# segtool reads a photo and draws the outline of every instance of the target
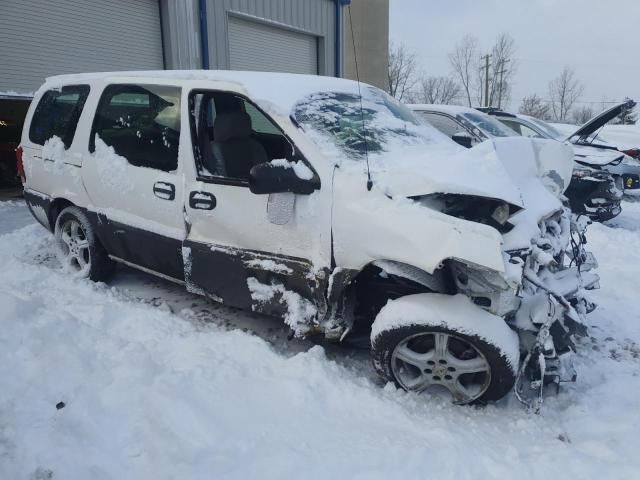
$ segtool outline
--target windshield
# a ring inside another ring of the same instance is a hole
[[[539,128],[545,133],[549,136],[556,139],[563,139],[565,136],[558,130],[547,122],[537,119],[533,117],[526,117],[526,119],[535,125]]]
[[[504,137],[517,136],[516,132],[490,116],[480,112],[465,112],[461,114],[464,118],[472,123],[477,127],[490,136],[495,137]]]
[[[306,129],[317,131],[327,138],[350,158],[359,159],[364,157],[365,153],[372,154],[392,151],[398,147],[429,144],[435,141],[446,141],[444,136],[419,120],[412,111],[382,91],[372,87],[363,87],[362,98],[357,94],[334,92],[320,92],[306,97],[295,105],[292,113],[293,119]]]

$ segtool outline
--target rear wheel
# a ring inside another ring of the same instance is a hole
[[[71,206],[62,210],[56,221],[54,232],[56,243],[57,255],[65,270],[80,278],[88,278],[94,281],[105,281],[111,275],[114,265],[106,252],[96,237],[85,213],[79,207]]]

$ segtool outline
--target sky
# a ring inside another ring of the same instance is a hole
[[[547,100],[549,81],[558,76],[565,65],[573,66],[577,77],[586,87],[579,106],[590,105],[597,111],[601,109],[603,99],[610,101],[631,97],[640,102],[640,0],[390,0],[390,41],[396,44],[402,43],[415,54],[420,71],[427,75],[446,75],[450,73],[447,55],[465,35],[476,36],[483,52],[489,51],[499,33],[506,32],[514,38],[516,49],[515,57],[518,69],[514,79],[511,109],[517,109],[523,96],[536,93]]]

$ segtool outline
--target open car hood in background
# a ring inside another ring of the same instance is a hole
[[[566,138],[569,140],[577,138],[573,143],[589,136],[616,117],[620,115],[623,111],[632,109],[636,106],[636,102],[630,99],[626,101],[616,105],[602,112],[587,122],[569,136]]]

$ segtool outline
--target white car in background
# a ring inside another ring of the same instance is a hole
[[[635,149],[619,150],[605,140],[597,133],[607,122],[619,115],[623,108],[630,108],[626,102],[611,108],[596,117],[577,129],[565,135],[552,125],[542,120],[520,114],[513,114],[494,109],[482,109],[483,112],[495,117],[521,135],[532,138],[553,138],[557,140],[570,142],[573,146],[576,162],[593,168],[607,171],[613,175],[621,177],[625,189],[640,189],[640,160],[634,157],[638,155]]]
[[[520,131],[518,127],[511,128],[499,120],[496,116],[487,114],[477,109],[467,107],[446,105],[418,104],[409,106],[424,120],[435,127],[458,143],[468,148],[491,139],[498,139],[506,137],[520,136]],[[623,194],[622,176],[615,177],[609,173],[577,162],[574,167],[571,183],[565,193],[570,202],[571,208],[576,214],[583,214],[596,221],[605,221],[615,217],[621,212],[621,201]],[[541,134],[531,134],[528,138],[546,138],[556,141],[554,136]]]
[[[28,113],[18,154],[23,166],[25,199],[35,218],[54,234],[61,263],[74,275],[107,281],[116,261],[184,285],[189,290],[230,306],[282,317],[296,336],[321,335],[336,342],[364,336],[370,341],[376,371],[385,379],[411,392],[443,387],[456,403],[465,404],[500,399],[517,383],[520,399],[529,391],[536,397],[544,384],[574,379],[568,363],[575,335],[586,333],[585,316],[594,306],[584,297],[584,290],[598,286],[592,257],[581,248],[582,231],[560,200],[571,176],[572,154],[568,146],[552,141],[513,138],[465,151],[379,89],[344,79],[270,73],[219,71],[162,71],[88,74],[52,77],[38,90]]]

